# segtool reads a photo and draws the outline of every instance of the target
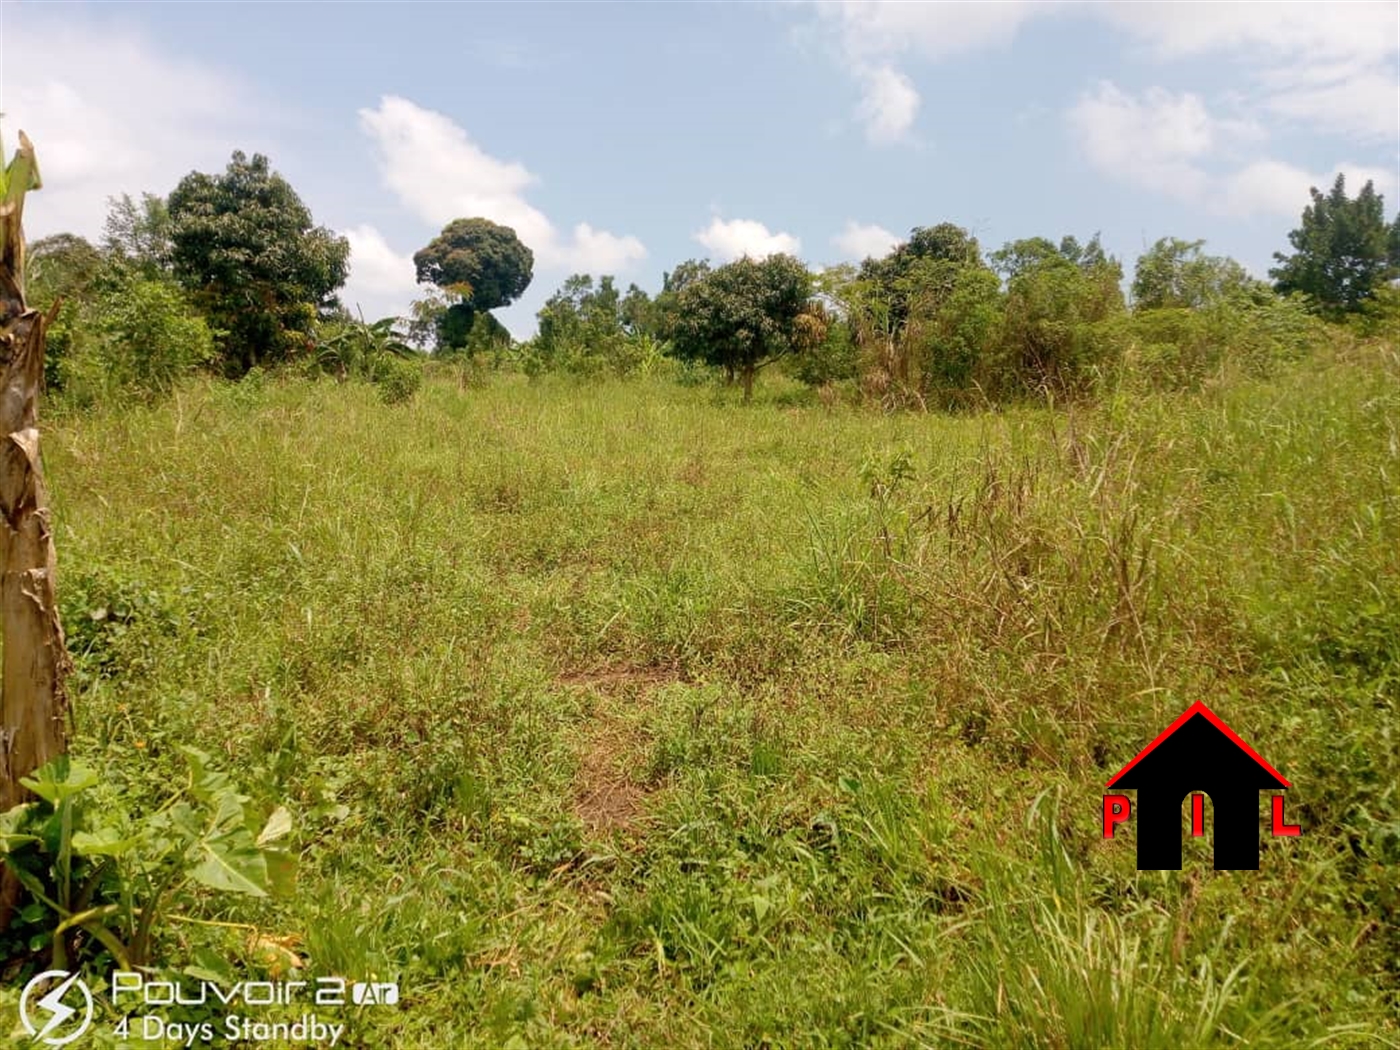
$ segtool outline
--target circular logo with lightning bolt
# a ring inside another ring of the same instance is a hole
[[[93,1015],[93,1001],[90,991],[77,975],[63,970],[51,970],[38,974],[25,985],[21,995],[19,1008],[21,1021],[27,1032],[45,1045],[57,1047],[70,1043],[85,1033],[91,1023]],[[40,996],[32,1004],[39,1014],[37,1020],[31,1016],[31,1000],[36,996]],[[77,1000],[79,993],[84,1004],[80,1010],[69,1003]]]

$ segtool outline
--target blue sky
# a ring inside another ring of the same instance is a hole
[[[989,250],[1017,237],[1096,233],[1128,265],[1158,236],[1201,238],[1262,276],[1307,202],[1307,189],[1346,171],[1353,192],[1372,177],[1393,215],[1400,191],[1400,3],[1308,4],[1064,3],[902,4],[65,4],[4,1],[0,3],[0,104],[9,136],[22,126],[35,142],[47,185],[26,209],[30,237],[66,230],[97,238],[109,194],[169,191],[185,172],[221,170],[233,149],[267,153],[322,222],[351,238],[352,279],[343,297],[371,318],[403,311],[416,294],[411,258],[451,217],[481,215],[512,225],[536,253],[535,280],[522,302],[499,314],[518,336],[530,333],[537,308],[572,272],[613,273],[653,291],[681,259],[792,251],[815,267],[882,252],[913,227],[951,220],[972,230]]]

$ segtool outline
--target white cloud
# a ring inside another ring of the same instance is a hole
[[[1084,95],[1069,113],[1069,121],[1090,161],[1101,170],[1130,182],[1178,197],[1198,197],[1205,191],[1208,178],[1197,162],[1211,151],[1216,135],[1215,125],[1199,96],[1188,93],[1174,95],[1159,88],[1150,89],[1142,99],[1134,98],[1108,82],[1103,82],[1091,93]]]
[[[861,87],[861,99],[855,111],[871,144],[888,145],[905,139],[913,125],[922,100],[911,78],[892,64],[892,60],[908,51],[931,60],[984,46],[1008,43],[1024,20],[1054,8],[1050,2],[944,3],[858,2],[854,0],[835,0],[814,5],[820,20],[834,38],[838,61]]]
[[[902,140],[913,125],[921,103],[920,96],[908,77],[888,65],[863,71],[864,94],[857,112],[865,127],[867,138],[874,144],[890,144]]]
[[[29,5],[5,4],[3,58],[0,62],[0,107],[6,140],[13,149],[18,130],[24,129],[34,143],[45,185],[26,207],[26,229],[32,238],[63,230],[94,238],[101,234],[109,196],[153,192],[164,195],[190,170],[223,170],[234,147],[269,152],[266,120],[255,88],[235,78],[196,63],[162,54],[137,33],[89,26]]]
[[[1264,103],[1273,113],[1307,124],[1353,135],[1364,140],[1380,140],[1390,137],[1400,137],[1400,81],[1394,68],[1355,69],[1327,76],[1328,69],[1337,71],[1337,67],[1315,67],[1311,70],[1293,71],[1275,71],[1262,79],[1279,87]]]
[[[800,252],[800,240],[791,234],[780,232],[770,232],[764,224],[753,220],[738,219],[727,221],[715,217],[707,227],[695,234],[694,238],[722,263],[746,256],[758,259],[781,253],[796,255]]]
[[[1102,15],[1147,44],[1162,60],[1221,53],[1253,65],[1261,105],[1269,111],[1325,131],[1372,139],[1400,138],[1400,93],[1397,89],[1396,57],[1400,54],[1400,6],[1392,2],[1355,2],[1351,3],[1193,4],[1184,12],[1178,3],[1139,3],[1102,6]]]
[[[1059,5],[1052,2],[942,3],[870,2],[866,0],[839,0],[815,4],[819,17],[839,34],[842,50],[854,61],[867,61],[875,57],[895,55],[907,50],[933,59],[1010,41],[1023,23],[1034,16],[1046,14]]]
[[[1329,187],[1339,171],[1345,172],[1353,193],[1370,178],[1381,193],[1391,193],[1397,183],[1393,172],[1348,162],[1335,166],[1330,173],[1315,174],[1288,163],[1264,156],[1232,169],[1229,163],[1235,145],[1257,141],[1260,132],[1252,125],[1212,117],[1199,97],[1188,93],[1176,95],[1155,87],[1138,98],[1105,81],[1069,110],[1068,120],[1091,164],[1112,178],[1198,205],[1208,211],[1241,216],[1263,214],[1296,217],[1307,203],[1309,186]]]
[[[620,236],[580,223],[566,239],[540,210],[526,201],[525,191],[539,180],[521,163],[501,161],[485,152],[451,118],[396,96],[384,96],[377,108],[359,110],[361,127],[374,143],[385,183],[411,212],[436,227],[460,217],[483,217],[514,229],[518,237],[534,252],[538,266],[596,272],[617,271],[646,258],[646,248],[635,236]]]
[[[401,254],[392,249],[380,231],[371,225],[366,224],[339,231],[350,243],[350,275],[339,297],[353,312],[358,307],[371,322],[381,316],[403,314],[407,302],[423,294],[416,282],[416,272],[411,255]]]
[[[1330,189],[1338,173],[1345,174],[1348,194],[1353,197],[1368,180],[1373,181],[1378,192],[1392,198],[1396,185],[1395,174],[1382,169],[1345,162],[1322,174],[1311,173],[1292,165],[1274,160],[1263,160],[1251,164],[1223,178],[1221,184],[1220,209],[1234,215],[1267,214],[1297,218],[1310,200],[1309,189],[1315,187],[1325,192]]]
[[[1263,112],[1325,132],[1381,141],[1400,137],[1400,94],[1397,90],[1397,57],[1400,53],[1400,6],[1390,0],[1344,3],[1216,3],[1144,2],[1122,3],[919,3],[820,0],[809,6],[837,61],[863,90],[860,110],[872,141],[889,141],[900,136],[884,129],[898,127],[899,108],[880,104],[881,94],[872,84],[871,70],[903,79],[905,103],[916,88],[896,65],[904,59],[934,60],[1008,44],[1029,21],[1068,13],[1102,20],[1143,45],[1142,59],[1165,63],[1209,55],[1244,64],[1251,84],[1251,101]],[[888,124],[880,124],[878,114],[889,114]],[[883,97],[896,100],[902,96],[891,91]]]
[[[634,236],[619,236],[603,230],[596,230],[586,222],[574,226],[570,256],[572,268],[597,273],[615,273],[643,260],[647,254],[643,243]]]
[[[900,241],[899,237],[878,225],[861,225],[852,220],[847,222],[842,232],[831,239],[842,254],[843,258],[858,261],[873,257],[880,258],[888,254]]]
[[[1179,2],[1151,2],[1093,5],[1094,12],[1143,40],[1164,58],[1179,58],[1222,51],[1251,52],[1266,58],[1302,57],[1326,61],[1342,58],[1363,62],[1380,60],[1400,50],[1396,35],[1400,27],[1400,11],[1393,2],[1320,2],[1230,3],[1196,4],[1183,11]]]

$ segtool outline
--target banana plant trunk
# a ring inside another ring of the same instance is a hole
[[[67,749],[67,704],[64,680],[70,665],[55,597],[55,554],[47,492],[40,459],[37,408],[42,385],[47,319],[26,304],[24,285],[24,246],[21,224],[25,192],[40,186],[32,144],[21,131],[19,149],[13,161],[0,172],[0,516],[4,516],[0,531],[0,624],[3,628],[3,688],[0,694],[0,813],[25,800],[27,793],[19,781]],[[0,930],[8,926],[21,887],[7,869],[0,873]]]

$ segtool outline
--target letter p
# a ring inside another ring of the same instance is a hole
[[[112,976],[112,999],[114,1004],[122,994],[140,993],[144,985],[144,980],[141,973],[128,971],[115,971]]]
[[[1113,838],[1115,825],[1129,819],[1131,812],[1131,804],[1129,798],[1124,795],[1113,794],[1103,796],[1103,837],[1107,839]]]

